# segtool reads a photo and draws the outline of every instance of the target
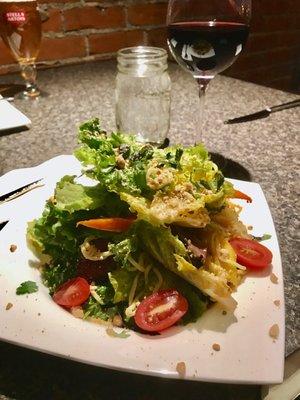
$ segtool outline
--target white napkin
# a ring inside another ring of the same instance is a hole
[[[5,100],[1,100],[2,96],[0,94],[0,131],[3,130],[21,127],[30,125],[31,123],[30,119],[28,118],[11,104],[7,101]]]

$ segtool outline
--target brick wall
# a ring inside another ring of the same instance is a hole
[[[251,24],[251,33],[245,51],[231,68],[225,74],[241,79],[276,88],[291,91],[296,93],[300,93],[300,0],[252,0],[253,8]]]
[[[94,1],[84,0],[38,0],[42,16],[43,37],[38,62],[39,66],[61,65],[99,59],[105,59],[113,57],[118,49],[141,44],[159,46],[167,44],[164,30],[167,5],[167,0],[142,1],[138,0],[126,0],[122,1],[112,0],[98,0]],[[15,71],[18,67],[0,39],[0,74]]]
[[[40,66],[54,66],[91,60],[112,58],[119,48],[142,44],[166,47],[165,19],[167,4],[167,0],[93,0],[40,0],[39,3],[43,18],[43,37],[41,49],[38,61]],[[300,0],[253,0],[253,16],[251,24],[251,35],[246,49],[237,61],[226,73],[237,78],[296,92],[300,92]],[[0,39],[0,75],[17,70],[17,67]]]

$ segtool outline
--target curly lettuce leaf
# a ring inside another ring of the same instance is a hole
[[[110,216],[124,216],[128,215],[128,207],[126,203],[121,201],[116,194],[108,192],[100,185],[92,187],[87,187],[74,183],[74,177],[67,176],[57,183],[55,191],[55,196],[47,201],[44,211],[41,217],[29,223],[27,231],[27,243],[32,250],[43,263],[50,263],[56,265],[70,266],[75,263],[80,254],[80,245],[91,232],[89,228],[77,228],[76,223],[81,220]],[[96,237],[103,237],[112,238],[113,234],[94,230],[92,234]],[[108,203],[111,208],[106,207]]]
[[[108,135],[102,130],[98,119],[96,118],[80,126],[79,131],[79,140],[82,144],[74,153],[84,166],[88,167],[89,175],[103,183],[108,190],[118,193],[121,190],[137,193],[145,192],[149,191],[146,184],[145,173],[145,160],[151,158],[153,151],[152,146],[142,145],[137,143],[133,136],[125,135],[119,132]],[[123,160],[128,160],[126,169],[120,169],[117,162],[118,156],[122,156]]]
[[[53,294],[58,287],[68,280],[75,277],[77,273],[76,263],[69,263],[65,262],[61,264],[52,265],[54,264],[49,264],[45,265],[41,272],[42,281],[48,288],[51,295]]]
[[[111,252],[113,256],[115,261],[122,267],[120,268],[126,268],[130,267],[130,262],[129,264],[128,258],[134,254],[137,250],[137,241],[136,237],[133,235],[129,237],[128,237],[123,240],[118,241],[114,243],[110,243],[108,247],[109,251]]]
[[[217,165],[212,162],[206,149],[200,144],[187,148],[180,146],[174,146],[163,149],[157,149],[152,146],[139,143],[133,137],[118,132],[108,135],[102,130],[98,119],[94,119],[83,124],[79,130],[79,138],[81,145],[75,152],[76,157],[88,168],[88,174],[102,183],[108,191],[115,192],[130,206],[131,210],[138,213],[138,217],[156,225],[175,223],[185,226],[202,227],[209,223],[209,213],[215,213],[224,207],[226,200],[233,192],[232,184],[224,181],[222,173],[218,169]],[[118,161],[120,156],[122,161],[120,165]]]

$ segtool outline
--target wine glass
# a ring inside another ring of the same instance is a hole
[[[187,71],[192,74],[199,86],[200,109],[199,116],[199,121],[200,129],[203,122],[203,114],[205,93],[210,82],[216,75],[229,67],[236,59],[243,49],[249,33],[249,25],[251,14],[251,0],[169,0],[167,14],[168,45],[171,52],[177,63]]]
[[[39,52],[41,40],[41,19],[36,0],[0,0],[0,29],[1,37],[13,56],[19,63],[21,70],[21,74],[25,81],[26,89],[14,97],[30,99],[37,98],[41,94],[36,84],[36,66],[35,62]]]

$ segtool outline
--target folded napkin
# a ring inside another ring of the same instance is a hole
[[[31,123],[30,119],[28,118],[16,108],[6,100],[1,100],[2,96],[0,94],[0,131],[10,129],[17,128],[30,125]]]

